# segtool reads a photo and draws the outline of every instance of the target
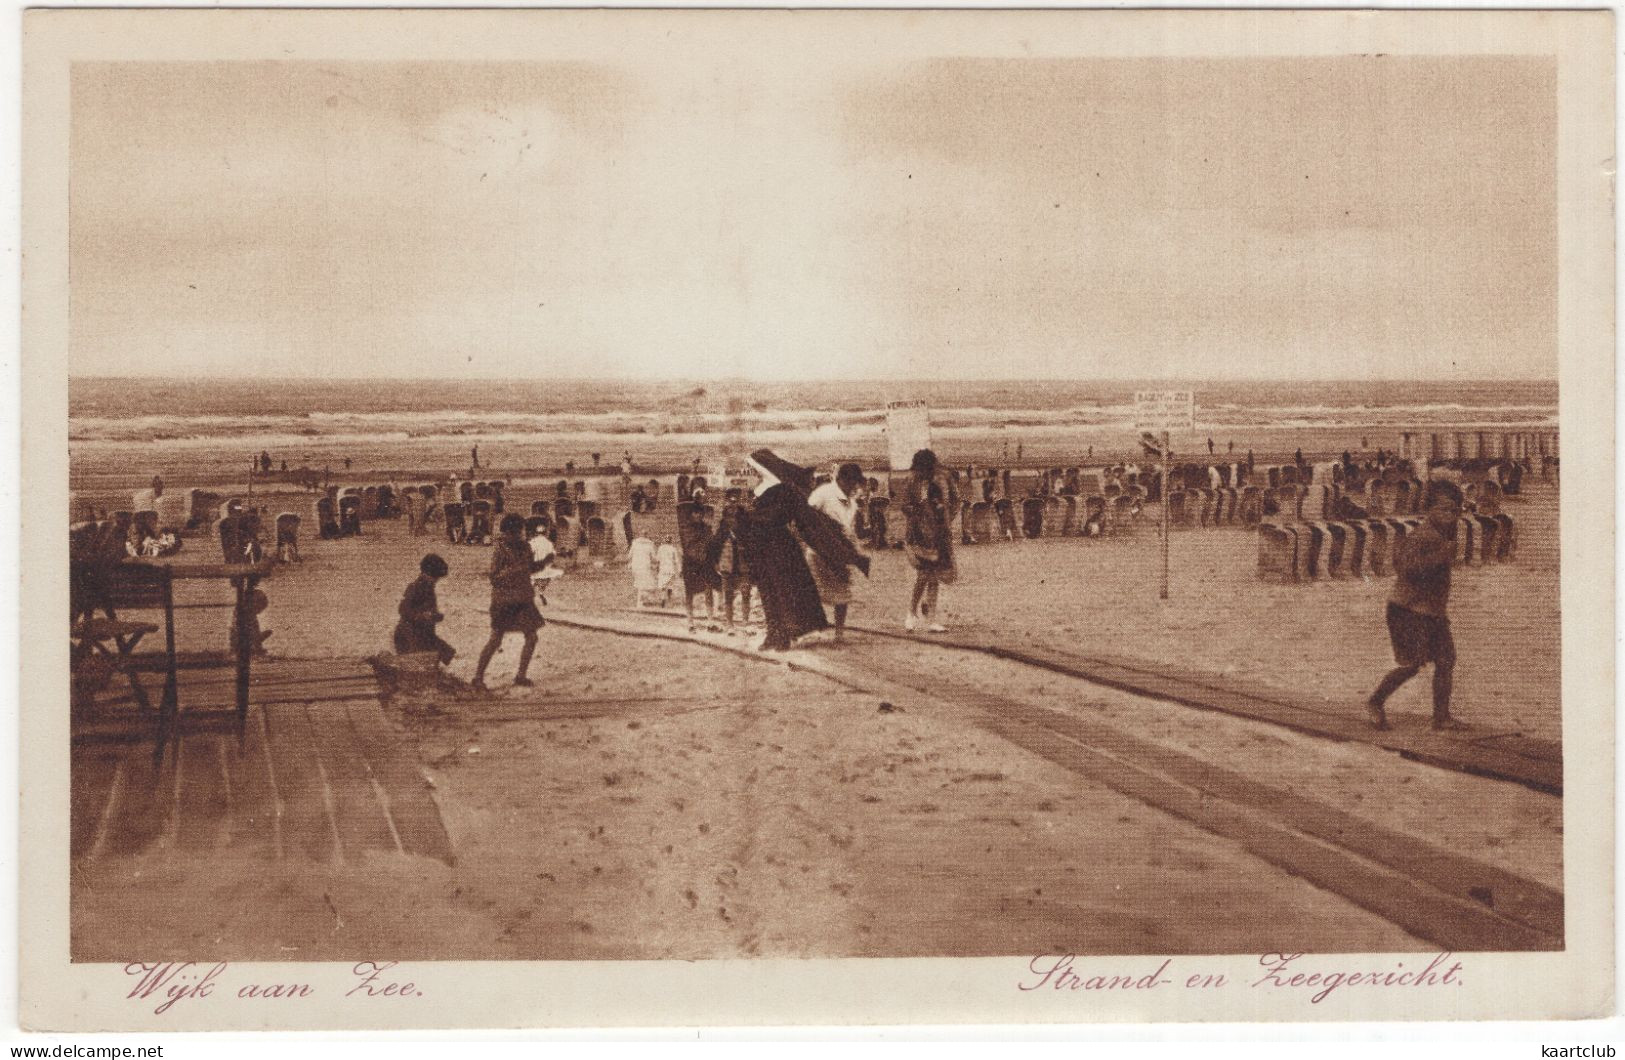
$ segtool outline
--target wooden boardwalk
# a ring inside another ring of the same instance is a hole
[[[608,616],[554,613],[548,619],[561,625],[635,637],[680,640],[816,674],[886,699],[902,709],[939,713],[945,704],[966,708],[981,728],[1085,778],[1236,842],[1260,859],[1338,895],[1421,938],[1455,951],[1556,950],[1565,946],[1565,901],[1561,891],[1312,799],[1135,736],[1117,727],[988,691],[966,688],[916,662],[903,665],[862,650],[824,654],[814,651],[760,654],[738,641],[718,636],[686,636],[654,612]],[[934,637],[919,643],[936,651],[965,648]]]
[[[160,766],[153,761],[155,718],[142,712],[116,687],[105,693],[89,718],[75,722],[71,766],[71,853],[75,861],[134,855],[158,849],[247,851],[267,859],[353,860],[369,851],[422,855],[453,863],[451,843],[428,785],[383,714],[371,667],[358,660],[269,660],[255,663],[247,723],[240,732],[233,712],[234,676],[230,671],[182,671],[180,683],[181,731]]]
[[[1241,678],[1198,671],[1166,663],[1008,643],[972,633],[924,636],[853,623],[848,629],[872,636],[985,655],[1073,677],[1118,690],[1277,725],[1317,737],[1373,745],[1421,763],[1522,784],[1557,796],[1563,793],[1563,757],[1560,743],[1518,732],[1491,730],[1473,726],[1462,732],[1436,733],[1423,721],[1393,716],[1391,729],[1377,732],[1368,725],[1364,712]],[[623,610],[616,614],[682,619],[684,613],[664,610]]]
[[[1423,763],[1519,783],[1551,794],[1563,794],[1563,762],[1559,743],[1515,732],[1485,730],[1474,726],[1457,733],[1435,733],[1424,724],[1396,717],[1390,730],[1372,730],[1362,711],[1316,701],[1299,694],[1234,677],[1199,672],[1164,663],[1068,652],[1028,645],[1018,646],[979,636],[953,634],[926,638],[856,625],[852,629],[887,638],[909,640],[986,655],[1041,668],[1124,691],[1279,725],[1310,735],[1377,746]]]

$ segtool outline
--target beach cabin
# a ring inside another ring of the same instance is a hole
[[[1065,531],[1065,521],[1066,505],[1060,496],[1051,495],[1043,499],[1044,506],[1042,528],[1042,536],[1051,537],[1061,536]]]
[[[604,518],[594,515],[586,520],[587,541],[589,556],[596,560],[610,559],[614,553],[614,544],[609,527]]]
[[[157,515],[158,526],[163,530],[177,533],[185,528],[189,520],[189,498],[183,494],[167,494],[156,498],[152,506]]]
[[[1272,579],[1284,582],[1295,582],[1298,577],[1297,547],[1298,535],[1296,529],[1290,526],[1266,522],[1258,526],[1258,544],[1257,573],[1261,579]]]
[[[1042,537],[1045,511],[1043,499],[1035,497],[1026,497],[1022,503],[1022,521],[1021,532],[1028,539]]]
[[[482,498],[474,501],[468,506],[468,528],[464,543],[471,545],[488,545],[492,543],[494,534],[493,523],[493,506],[491,500]]]
[[[446,503],[443,507],[446,537],[449,544],[462,544],[468,536],[467,512],[465,504],[459,500]]]
[[[276,552],[278,560],[283,563],[297,562],[301,559],[298,546],[298,535],[301,519],[297,513],[283,512],[276,517]]]

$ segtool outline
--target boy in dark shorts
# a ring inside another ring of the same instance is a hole
[[[449,663],[456,654],[455,649],[438,636],[436,626],[445,616],[438,610],[435,583],[447,575],[449,569],[445,559],[430,553],[420,561],[420,575],[407,586],[398,609],[400,618],[393,635],[393,644],[397,655],[436,651],[441,664]]]
[[[1428,663],[1433,663],[1433,729],[1443,731],[1466,728],[1450,714],[1450,701],[1456,653],[1447,612],[1456,525],[1462,514],[1462,495],[1458,487],[1446,480],[1432,483],[1424,525],[1401,539],[1392,558],[1397,577],[1387,605],[1387,619],[1396,667],[1385,676],[1367,702],[1369,720],[1376,729],[1388,728],[1384,705],[1390,695]]]
[[[703,597],[707,623],[715,631],[716,607],[716,595],[721,592],[722,582],[716,566],[720,544],[706,516],[707,510],[699,500],[687,507],[688,516],[686,524],[680,527],[680,537],[682,544],[681,570],[684,589],[684,604],[690,634],[697,630],[694,602],[696,597]]]
[[[727,633],[736,633],[735,614],[735,597],[740,601],[740,622],[746,625],[750,622],[753,589],[750,570],[738,538],[738,522],[745,505],[741,490],[731,489],[726,492],[726,504],[717,533],[720,544],[717,567],[721,580],[721,589]]]
[[[525,519],[517,513],[508,513],[499,524],[500,535],[494,545],[489,577],[492,585],[490,612],[492,634],[480,654],[472,687],[481,691],[485,691],[484,674],[507,633],[521,633],[525,639],[513,685],[526,688],[534,684],[528,677],[528,668],[537,643],[537,632],[545,623],[536,605],[531,574],[545,567],[545,562],[536,562],[524,538]]]

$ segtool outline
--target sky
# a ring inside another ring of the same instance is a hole
[[[71,372],[77,375],[155,375],[842,379],[847,378],[1555,378],[1556,370],[1555,65],[1544,58],[1367,56],[1249,59],[888,57],[872,48],[857,62],[778,53],[690,54],[662,64],[593,58],[514,63],[78,63],[73,70],[70,172]]]

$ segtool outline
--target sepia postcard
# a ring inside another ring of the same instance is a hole
[[[33,10],[24,15],[21,1018],[25,1029],[73,1032],[822,1024],[1584,1019],[1614,1012],[1614,26],[1612,12],[813,10],[240,10]]]

